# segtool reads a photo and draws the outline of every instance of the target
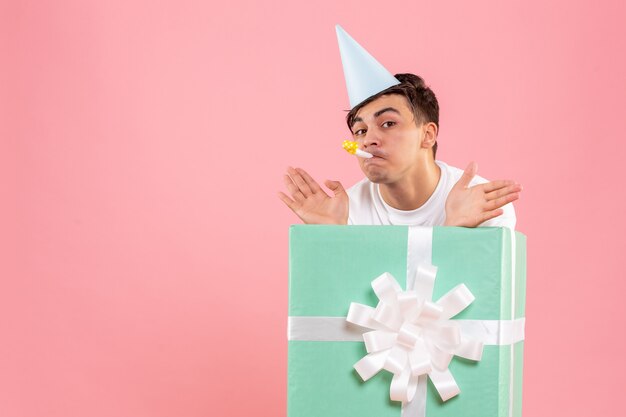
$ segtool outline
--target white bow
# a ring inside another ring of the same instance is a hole
[[[351,303],[346,320],[351,323],[374,330],[363,334],[363,340],[368,353],[353,366],[365,382],[383,368],[394,374],[390,388],[390,398],[395,401],[410,402],[414,397],[420,375],[428,374],[444,402],[461,392],[448,367],[449,363],[454,355],[477,361],[481,359],[484,343],[463,336],[457,323],[452,318],[472,303],[475,298],[468,288],[463,284],[456,286],[436,302],[432,301],[433,288],[437,270],[435,266],[422,264],[417,269],[414,287],[403,291],[398,283],[390,273],[384,273],[372,281],[372,287],[379,300],[377,308],[357,303]]]

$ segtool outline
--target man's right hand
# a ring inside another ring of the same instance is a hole
[[[284,176],[285,185],[291,195],[291,198],[282,192],[279,192],[279,198],[306,224],[347,224],[349,203],[348,196],[340,182],[327,180],[324,184],[334,193],[334,196],[329,196],[307,172],[300,168],[295,169],[289,166],[287,175]]]

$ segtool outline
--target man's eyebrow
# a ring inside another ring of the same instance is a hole
[[[358,122],[362,122],[363,120],[363,119],[359,117],[355,117],[352,121],[351,126],[352,127]]]
[[[378,118],[378,117],[386,112],[390,112],[388,111],[394,112],[400,115],[400,112],[396,109],[392,107],[386,107],[374,113],[374,118]],[[355,117],[352,121],[351,127],[358,122],[362,122],[364,120],[363,119],[359,117]]]
[[[388,107],[377,111],[374,115],[375,119],[384,113],[389,111],[394,112],[400,115],[400,112],[396,109],[392,107]]]

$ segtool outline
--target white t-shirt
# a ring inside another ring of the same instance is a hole
[[[371,182],[366,178],[362,180],[347,190],[349,198],[349,215],[348,224],[359,225],[404,225],[427,226],[439,226],[445,223],[445,203],[450,190],[463,174],[463,170],[448,165],[440,161],[434,161],[441,169],[441,175],[438,183],[432,195],[420,208],[408,211],[395,209],[387,204],[383,199],[380,193],[379,185]],[[504,213],[479,225],[483,227],[487,226],[515,228],[516,218],[512,202],[503,206]],[[488,182],[487,180],[479,176],[475,176],[469,186]]]

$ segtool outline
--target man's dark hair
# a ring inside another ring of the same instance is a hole
[[[396,74],[395,76],[400,82],[400,84],[390,87],[371,97],[360,103],[349,112],[346,119],[350,131],[357,113],[359,112],[361,108],[383,95],[396,94],[404,96],[407,100],[412,111],[417,125],[424,123],[433,122],[439,130],[439,107],[437,99],[433,91],[427,86],[422,78],[413,74],[408,73],[404,74]],[[437,140],[432,147],[434,157],[436,156],[437,146]]]

